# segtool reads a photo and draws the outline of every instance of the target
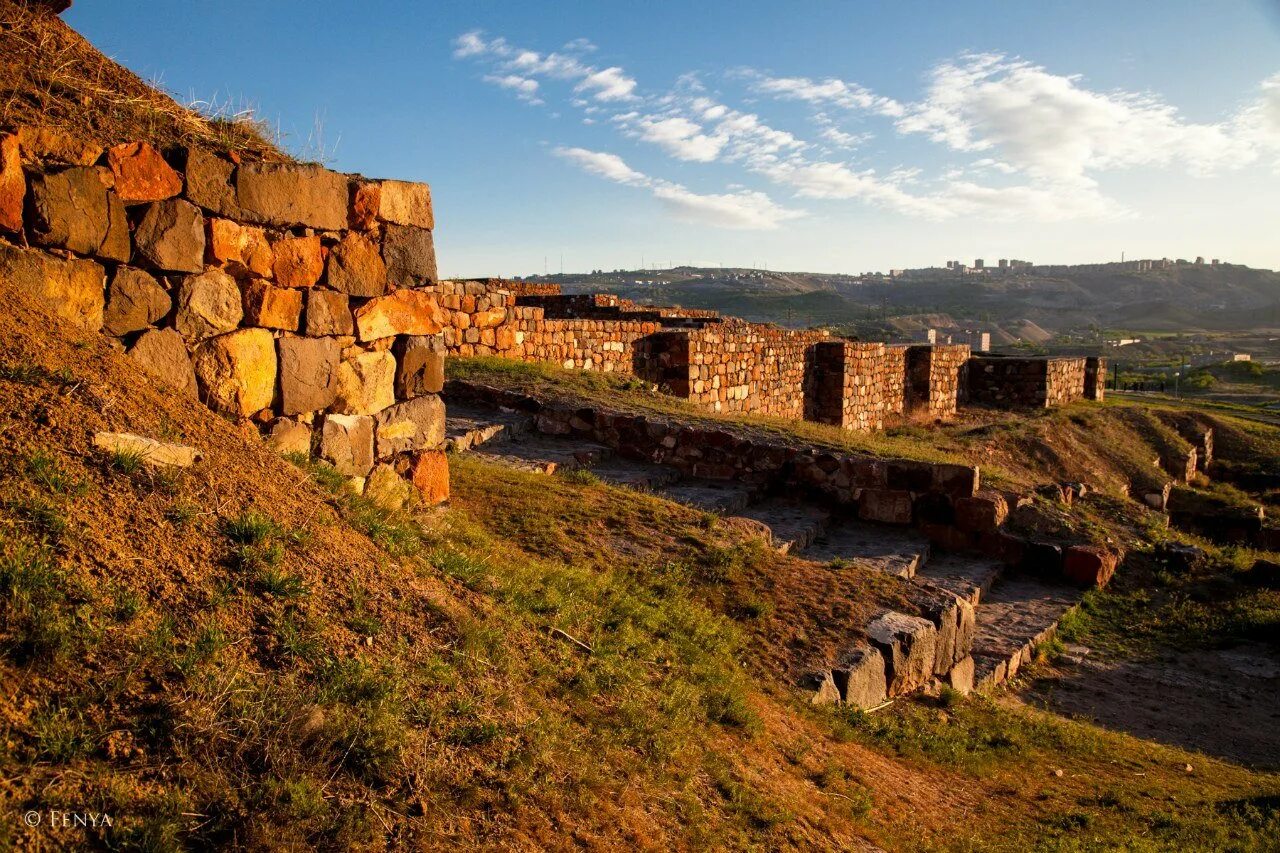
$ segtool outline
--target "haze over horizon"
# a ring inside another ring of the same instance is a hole
[[[126,19],[104,4],[75,4],[65,18],[111,56],[189,101],[256,105],[255,115],[282,129],[285,145],[340,169],[431,182],[439,216],[438,247],[445,276],[521,274],[565,270],[683,264],[848,273],[1007,257],[1046,263],[1086,263],[1147,257],[1210,257],[1267,268],[1280,267],[1275,200],[1280,192],[1280,3],[1163,4],[1158,8],[1087,3],[1052,9],[993,2],[970,4],[904,3],[885,10],[828,2],[782,18],[765,3],[583,7],[551,16],[512,2],[405,9],[386,3],[308,5],[230,3],[177,8],[146,0]],[[289,25],[301,10],[331,22],[316,33]],[[238,39],[209,41],[206,33],[236,19]]]

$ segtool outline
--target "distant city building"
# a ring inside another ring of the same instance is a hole
[[[974,261],[974,268],[980,270],[985,268],[985,264],[984,259],[979,258]]]
[[[925,342],[929,344],[936,344],[938,336],[937,329],[931,328],[925,331]]]
[[[889,272],[890,277],[896,278],[901,277],[905,275],[907,271],[904,269],[891,269]]]
[[[1009,265],[1008,259],[999,259],[998,264],[999,269],[1008,269]]]
[[[1205,262],[1205,258],[1202,256],[1197,256],[1194,263],[1198,266],[1203,266]]]
[[[1236,362],[1250,362],[1252,359],[1251,354],[1245,353],[1236,353],[1232,355],[1231,361]]]

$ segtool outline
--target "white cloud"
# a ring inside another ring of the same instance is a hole
[[[636,81],[625,74],[620,67],[610,67],[605,69],[590,73],[575,87],[575,91],[594,91],[594,98],[603,101],[610,101],[629,100],[633,99],[633,92],[637,85]]]
[[[859,199],[903,213],[935,219],[949,218],[955,214],[942,200],[914,196],[904,190],[894,182],[878,178],[873,170],[855,171],[843,163],[794,160],[771,165],[761,170],[765,176],[777,183],[791,187],[801,197],[820,199]]]
[[[648,179],[645,175],[629,167],[621,157],[612,153],[595,151],[577,147],[568,147],[560,146],[552,150],[554,154],[576,165],[589,173],[621,184],[645,185]]]
[[[637,130],[641,139],[656,144],[678,159],[697,162],[712,162],[718,157],[725,141],[707,136],[700,125],[682,116],[660,118],[647,116],[637,121]]]
[[[841,148],[855,148],[871,139],[870,134],[853,134],[842,131],[835,127],[830,126],[822,129],[820,133],[821,138]]]
[[[473,58],[486,61],[501,73],[487,75],[484,80],[495,83],[513,76],[525,79],[541,77],[576,82],[574,91],[587,93],[596,100],[605,102],[633,100],[636,81],[617,66],[600,69],[583,62],[576,54],[595,50],[594,46],[584,39],[574,40],[566,45],[567,52],[552,52],[545,55],[533,50],[512,47],[502,38],[486,40],[480,31],[472,31],[461,35],[454,40],[454,57],[461,59]]]
[[[484,80],[505,89],[515,92],[518,98],[534,105],[540,105],[544,102],[537,97],[539,83],[535,80],[517,75],[487,75]]]
[[[860,85],[833,78],[817,81],[804,77],[771,77],[747,71],[747,76],[755,78],[752,87],[754,91],[783,99],[801,101],[816,105],[832,105],[852,111],[861,111],[889,117],[900,117],[904,111],[903,106],[893,99],[877,95]]]

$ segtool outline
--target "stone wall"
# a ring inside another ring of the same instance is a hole
[[[970,347],[966,345],[918,345],[906,347],[905,355],[905,376],[904,414],[908,419],[931,421],[947,420],[955,416],[959,391],[963,384],[965,367],[970,355]]]
[[[883,372],[885,383],[883,394],[885,405],[886,422],[899,419],[906,413],[906,362],[908,346],[899,344],[885,344],[885,362]]]
[[[1061,405],[1084,398],[1086,389],[1086,359],[1082,357],[1050,357],[1028,358],[982,356],[969,359],[967,370],[967,400],[971,403],[1007,408],[1020,407],[1049,407]]]
[[[887,406],[886,399],[886,348],[884,344],[846,341],[822,341],[812,346],[805,389],[805,419],[830,424],[854,431],[873,431],[884,428]]]
[[[1105,395],[1106,376],[1108,367],[1106,358],[1093,356],[1085,359],[1085,377],[1084,398],[1101,402]]]
[[[199,147],[160,151],[145,143],[121,144],[105,150],[54,129],[25,128],[0,137],[0,238],[0,274],[41,297],[63,320],[112,336],[146,374],[226,415],[257,425],[280,450],[304,452],[325,458],[356,483],[386,493],[398,473],[413,480],[430,503],[448,498],[448,475],[443,452],[444,435],[442,314],[426,288],[436,277],[431,195],[427,185],[341,174],[308,164],[239,161]]]

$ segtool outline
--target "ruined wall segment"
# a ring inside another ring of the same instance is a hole
[[[1047,357],[1029,358],[982,356],[969,359],[967,382],[967,398],[970,403],[1007,408],[1041,408],[1059,406],[1086,397],[1086,359],[1082,357]]]
[[[886,370],[890,368],[885,344],[839,340],[819,342],[812,347],[805,389],[805,419],[856,431],[874,431],[884,428],[888,405],[885,394],[889,386]]]
[[[367,482],[395,503],[408,495],[386,484],[411,479],[428,502],[448,497],[448,471],[444,462],[443,313],[430,290],[436,279],[432,198],[427,184],[365,178],[296,162],[254,162],[197,147],[162,151],[137,141],[104,149],[53,128],[22,128],[0,136],[0,274],[37,294],[58,316],[81,327],[111,335],[150,377],[258,429],[278,448],[326,458],[361,490]]]
[[[970,355],[970,347],[966,345],[916,345],[905,349],[905,372],[904,415],[909,419],[934,422],[952,419],[956,413],[959,394],[965,383],[965,367]]]

